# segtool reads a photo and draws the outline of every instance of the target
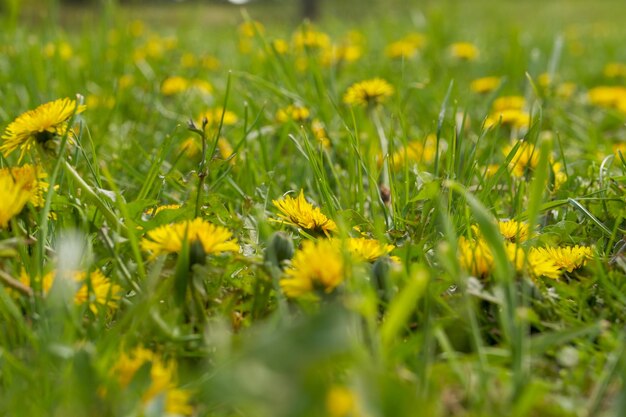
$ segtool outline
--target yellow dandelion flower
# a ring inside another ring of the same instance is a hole
[[[329,417],[346,417],[354,415],[357,407],[356,395],[353,391],[346,387],[340,386],[333,386],[328,392],[326,396],[326,407]]]
[[[332,46],[323,50],[319,61],[325,66],[328,67],[344,62],[349,63],[357,61],[362,55],[362,48],[357,45],[338,45],[336,46]]]
[[[475,93],[482,94],[488,93],[493,91],[499,87],[501,83],[501,77],[493,76],[488,76],[473,80],[470,84],[470,90]]]
[[[276,114],[276,120],[281,123],[285,123],[290,120],[297,122],[302,122],[306,121],[310,117],[310,113],[309,109],[301,105],[298,104],[294,105],[290,105],[284,108],[278,110]]]
[[[587,100],[593,105],[610,108],[614,108],[618,106],[618,104],[626,98],[626,87],[616,86],[600,86],[590,89],[587,93]]]
[[[387,57],[394,59],[409,59],[415,57],[420,48],[412,42],[403,39],[398,41],[393,42],[385,48],[385,53]]]
[[[497,98],[493,103],[491,108],[495,112],[499,112],[507,110],[522,110],[526,104],[525,98],[521,96],[505,96]]]
[[[498,227],[500,232],[505,239],[512,242],[523,242],[527,240],[529,233],[529,226],[527,223],[514,221],[515,220],[505,220],[503,221],[498,221]]]
[[[261,35],[265,33],[265,28],[262,23],[256,21],[248,21],[241,23],[238,27],[238,31],[241,36],[247,38],[252,38],[259,34]]]
[[[573,95],[577,88],[576,84],[572,82],[563,82],[557,86],[556,93],[557,97],[558,97],[562,99],[568,99]]]
[[[47,174],[41,166],[26,164],[20,167],[0,168],[0,177],[10,177],[15,183],[20,185],[24,190],[30,193],[30,197],[29,202],[36,207],[43,207],[44,203],[44,193],[48,190],[49,184],[43,179],[47,178]]]
[[[509,167],[511,171],[511,174],[517,177],[522,177],[529,170],[533,170],[538,165],[539,159],[539,153],[535,150],[535,146],[527,142],[521,142],[510,162]],[[508,146],[503,149],[505,156],[512,152],[513,146]]]
[[[427,164],[433,161],[437,151],[436,135],[431,134],[427,136],[426,141],[411,141],[404,147],[394,152],[390,157],[391,165],[394,169],[401,169],[405,164],[410,163]],[[379,165],[382,165],[382,157],[379,160]]]
[[[44,277],[40,279],[40,287],[44,296],[46,296],[51,288],[54,282],[55,272],[51,271],[42,276]],[[26,271],[23,267],[20,272],[19,281],[26,286],[33,289],[33,281],[35,281]]]
[[[179,145],[178,150],[183,153],[189,158],[191,158],[201,153],[201,146],[198,142],[197,137],[189,137]]]
[[[344,103],[352,105],[366,105],[379,104],[383,102],[394,93],[394,88],[386,81],[380,78],[376,78],[368,80],[362,81],[354,84],[348,89],[343,98]]]
[[[369,262],[373,262],[379,258],[389,254],[395,247],[395,245],[385,244],[375,239],[361,238],[351,238],[347,240],[347,249],[355,258]]]
[[[330,237],[330,233],[336,231],[337,227],[334,221],[325,216],[318,207],[313,207],[305,198],[302,189],[298,197],[294,198],[287,196],[280,200],[273,200],[274,206],[280,210],[279,216],[283,222],[304,229],[309,232],[317,234],[323,234]]]
[[[232,238],[232,232],[221,226],[214,225],[200,218],[195,219],[162,226],[148,232],[146,237],[142,239],[141,246],[144,250],[152,253],[152,258],[156,257],[162,254],[173,253],[180,253],[185,239],[191,244],[199,241],[205,254],[218,254],[224,252],[239,252],[239,246],[234,238]]]
[[[231,126],[237,123],[238,119],[237,115],[233,112],[229,110],[224,110],[220,108],[214,108],[206,111],[201,114],[200,117],[201,120],[206,118],[208,127],[213,128],[218,127],[221,121],[224,126]],[[223,116],[223,122],[222,119],[222,114]]]
[[[287,41],[283,39],[274,39],[271,44],[274,51],[279,55],[284,55],[288,53],[289,51],[289,45]]]
[[[293,38],[293,43],[296,48],[300,50],[307,49],[324,49],[330,47],[330,37],[325,33],[319,31],[310,25],[306,25],[294,33]]]
[[[78,272],[73,275],[74,280],[80,284],[78,290],[75,294],[74,300],[77,305],[89,304],[89,308],[95,315],[99,308],[106,307],[112,309],[116,308],[121,297],[122,287],[111,282],[108,278],[104,276],[100,270],[95,270],[88,274],[85,272]]]
[[[161,86],[161,93],[165,96],[171,96],[192,90],[202,94],[209,95],[213,92],[213,86],[207,81],[200,79],[189,79],[179,76],[170,76],[164,80]]]
[[[626,64],[617,62],[612,62],[606,64],[603,71],[604,76],[608,78],[615,78],[626,77]]]
[[[344,279],[344,265],[343,254],[339,245],[334,240],[325,240],[311,241],[304,241],[301,248],[295,254],[290,267],[285,273],[286,277],[280,281],[281,288],[287,296],[293,298],[316,292],[331,293]]]
[[[470,240],[462,236],[458,240],[459,258],[461,267],[474,276],[479,277],[487,276],[493,270],[494,262],[491,252],[487,244],[483,239]]]
[[[32,193],[24,188],[21,183],[17,183],[9,176],[0,176],[0,201],[3,201],[0,205],[0,228],[6,228],[13,217],[20,213],[26,204],[32,197]]]
[[[68,120],[75,114],[79,114],[85,110],[85,106],[77,104],[75,100],[64,98],[40,105],[40,106],[21,115],[8,125],[2,137],[2,143],[0,146],[0,151],[6,158],[15,150],[21,148],[20,161],[25,153],[37,143],[43,144],[57,137],[65,135],[68,130]]]
[[[326,149],[330,148],[331,144],[330,140],[326,131],[324,124],[318,119],[314,119],[312,122],[311,127],[313,134],[320,144]]]
[[[553,172],[554,176],[554,191],[556,191],[560,189],[562,185],[566,182],[568,178],[566,174],[562,169],[563,168],[563,164],[559,162],[555,162],[551,164],[551,168]]]
[[[221,64],[220,60],[216,57],[212,55],[205,55],[200,58],[200,65],[204,68],[210,70],[217,70],[221,65]]]
[[[159,395],[165,395],[165,412],[178,415],[189,415],[193,413],[193,409],[189,403],[191,395],[189,391],[176,388],[177,382],[176,374],[177,370],[175,361],[163,361],[159,355],[147,349],[139,347],[128,353],[122,353],[113,367],[112,370],[122,388],[126,387],[131,383],[137,372],[141,368],[146,364],[150,364],[150,384],[142,396],[142,401],[144,405],[148,404]]]
[[[524,251],[520,246],[515,243],[510,242],[506,241],[505,246],[506,254],[508,259],[514,267],[517,272],[523,272],[526,265],[526,255]]]
[[[217,147],[221,158],[227,161],[230,157],[229,164],[234,165],[236,161],[236,157],[232,157],[234,152],[233,148],[230,143],[226,138],[220,137],[218,140]]]
[[[491,114],[486,120],[484,126],[487,129],[499,124],[506,126],[511,126],[517,129],[529,128],[531,119],[530,114],[524,111],[515,109],[507,109],[505,110],[497,111]]]
[[[453,43],[450,47],[450,52],[453,57],[459,59],[468,61],[472,61],[477,59],[479,55],[479,51],[477,47],[473,44],[468,42],[459,42]]]
[[[572,272],[575,269],[577,269],[585,265],[587,261],[592,258],[592,251],[591,247],[577,245],[572,247],[547,247],[534,249],[539,253],[552,260],[557,267],[568,272]]]
[[[561,269],[549,255],[545,251],[541,251],[536,248],[531,248],[527,255],[527,263],[529,272],[532,278],[537,278],[541,276],[552,279],[558,279],[561,275]]]

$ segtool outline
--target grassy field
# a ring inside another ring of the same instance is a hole
[[[326,1],[318,23],[300,23],[294,3],[258,2],[245,9],[192,4],[88,9],[25,6],[20,16],[5,16],[0,47],[0,416],[210,416],[214,417],[551,416],[626,416],[626,356],[623,325],[626,314],[626,51],[622,1],[487,1],[371,2],[368,6]]]

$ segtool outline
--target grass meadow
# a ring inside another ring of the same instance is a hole
[[[213,417],[554,416],[626,416],[626,360],[624,324],[626,313],[626,33],[622,1],[556,1],[324,2],[319,22],[300,22],[294,4],[260,2],[243,9],[224,5],[202,6],[192,3],[121,7],[109,1],[94,9],[5,1],[0,45],[0,416],[209,416]]]

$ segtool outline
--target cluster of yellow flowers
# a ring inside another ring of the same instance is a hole
[[[382,257],[388,256],[395,247],[377,240],[363,237],[340,239],[331,236],[337,229],[336,223],[324,215],[319,208],[314,206],[305,199],[303,190],[297,198],[287,196],[280,200],[274,200],[273,204],[279,211],[280,222],[300,228],[310,234],[318,236],[317,240],[305,240],[300,249],[296,253],[285,273],[285,277],[281,282],[281,286],[287,297],[300,297],[306,295],[315,296],[320,293],[330,293],[348,277],[347,262],[373,262]],[[390,257],[392,261],[399,262],[398,258]]]
[[[526,100],[520,96],[505,96],[494,100],[492,107],[492,111],[485,121],[484,126],[486,128],[490,128],[498,124],[505,126],[510,126],[517,129],[527,129],[530,124],[530,114],[524,109],[526,105]]]
[[[529,228],[527,224],[509,220],[498,222],[498,227],[505,241],[505,248],[508,259],[519,273],[527,272],[531,278],[536,279],[542,277],[557,279],[566,271],[570,273],[583,266],[592,256],[592,248],[587,246],[553,247],[531,247],[526,250],[522,244],[527,241],[529,234]],[[460,237],[458,242],[459,256],[459,261],[462,267],[470,274],[477,277],[488,277],[494,270],[494,259],[491,249],[476,227],[472,227],[473,238]]]

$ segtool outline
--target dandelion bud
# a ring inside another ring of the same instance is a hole
[[[265,254],[265,262],[270,263],[279,268],[282,268],[283,262],[292,258],[294,254],[294,248],[292,240],[286,234],[279,232],[273,234],[271,238]]]

